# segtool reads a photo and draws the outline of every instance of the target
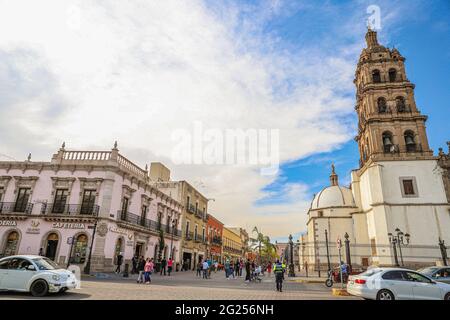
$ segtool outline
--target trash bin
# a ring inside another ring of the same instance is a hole
[[[124,268],[123,277],[129,277],[128,271],[129,269],[129,265],[130,264],[126,263]]]

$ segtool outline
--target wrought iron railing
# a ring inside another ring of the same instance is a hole
[[[167,235],[172,235],[172,231],[174,236],[180,237],[182,233],[181,230],[167,226],[156,221],[128,212],[124,212],[120,210],[116,213],[119,220],[127,222],[136,225],[155,231],[159,232],[161,230],[165,231]]]
[[[99,212],[99,206],[90,204],[71,204],[49,203],[43,203],[41,209],[41,214],[46,215],[84,215],[97,216]]]
[[[31,214],[33,208],[33,204],[31,203],[27,203],[7,202],[0,202],[0,214],[10,214],[14,213],[21,214]]]

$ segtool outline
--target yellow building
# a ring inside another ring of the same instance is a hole
[[[242,246],[241,235],[224,226],[222,236],[222,255],[224,259],[228,259],[233,260],[243,258],[242,253]]]

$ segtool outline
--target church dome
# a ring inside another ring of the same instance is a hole
[[[349,188],[344,187],[336,185],[334,185],[325,188],[318,193],[314,198],[312,202],[311,208],[312,210],[316,209],[332,207],[340,207],[355,206],[355,204],[352,192]]]
[[[315,196],[312,202],[311,206],[311,210],[324,208],[335,207],[344,207],[355,206],[355,203],[352,192],[349,188],[339,186],[338,180],[338,176],[335,171],[335,167],[332,163],[332,171],[330,177],[330,186],[323,189]]]

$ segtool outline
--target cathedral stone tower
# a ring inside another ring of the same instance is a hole
[[[367,48],[362,50],[357,67],[354,80],[357,90],[356,98],[357,102],[355,108],[358,115],[358,134],[355,138],[359,145],[360,157],[360,168],[374,161],[386,160],[427,159],[432,158],[432,151],[429,147],[425,127],[426,116],[421,114],[416,105],[414,95],[414,85],[407,78],[404,63],[405,59],[396,48],[391,50],[379,44],[377,38],[377,33],[369,29],[366,35]]]

